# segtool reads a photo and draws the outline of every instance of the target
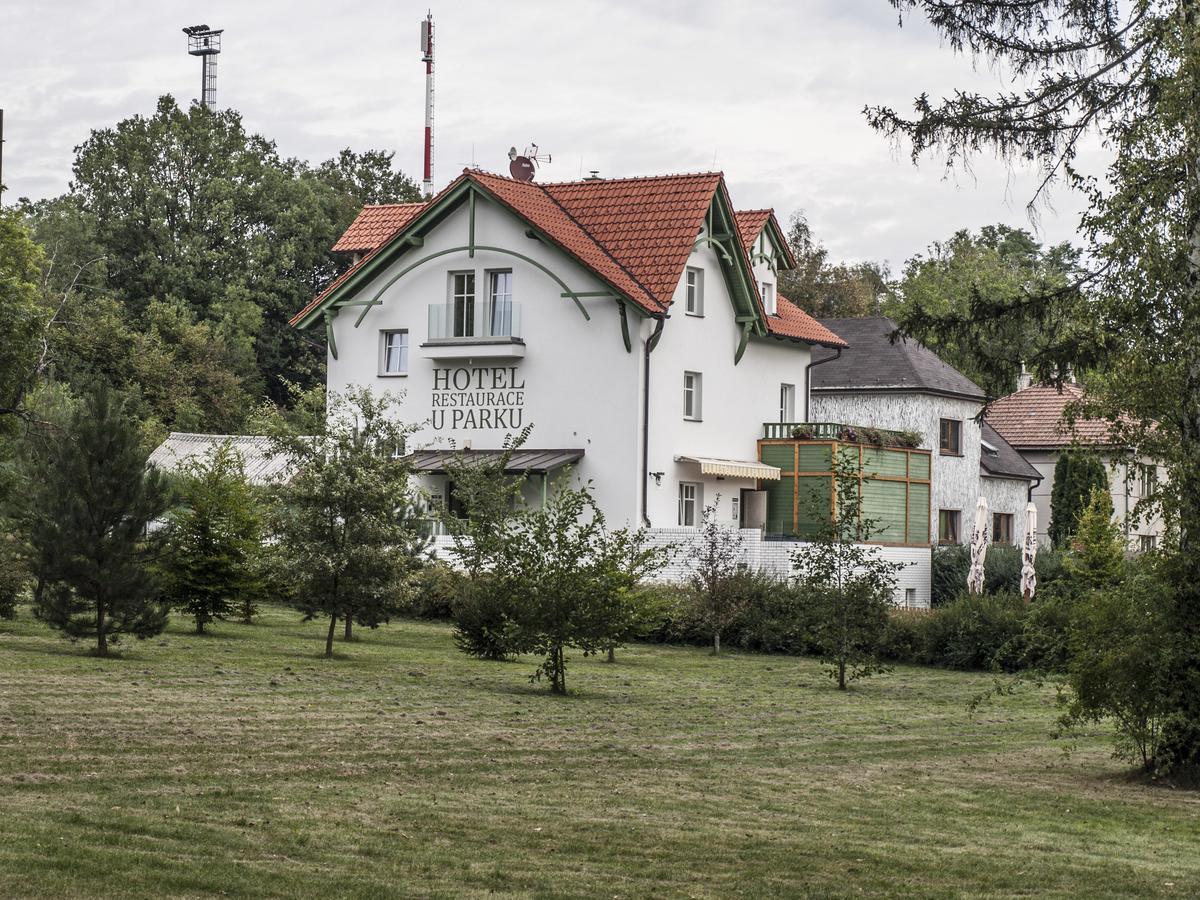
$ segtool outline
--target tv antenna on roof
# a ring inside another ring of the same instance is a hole
[[[510,174],[514,180],[525,182],[532,181],[537,170],[541,163],[552,163],[552,158],[550,154],[538,155],[539,146],[532,143],[525,150],[524,154],[518,154],[515,146],[510,148],[508,155],[510,160]]]
[[[183,28],[182,31],[189,37],[189,55],[200,56],[202,60],[202,88],[199,100],[201,105],[211,109],[215,104],[217,64],[216,55],[221,53],[221,36],[224,29],[210,29],[206,23]]]

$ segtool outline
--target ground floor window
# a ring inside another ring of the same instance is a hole
[[[698,483],[686,482],[679,482],[679,526],[694,527],[699,524],[701,505],[702,485]]]
[[[1153,535],[1141,535],[1139,538],[1139,548],[1141,552],[1153,552],[1157,547],[1157,536]]]
[[[905,588],[905,605],[909,608],[915,608],[917,605],[917,592],[915,588]]]
[[[1005,513],[994,513],[992,517],[992,543],[999,544],[1013,544],[1013,527],[1014,515]]]
[[[960,510],[940,509],[938,516],[938,539],[940,544],[960,544],[960,522],[961,514]]]

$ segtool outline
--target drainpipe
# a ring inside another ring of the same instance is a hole
[[[804,421],[807,422],[811,421],[811,376],[810,371],[813,367],[838,360],[842,356],[843,348],[836,348],[836,355],[822,360],[812,361],[810,352],[810,363],[806,365],[804,376],[804,388],[805,392],[804,399],[805,403],[804,416]]]
[[[666,318],[665,314],[658,314],[656,327],[650,337],[645,340],[644,347],[643,397],[642,448],[641,520],[644,526],[650,527],[651,523],[648,516],[648,487],[649,471],[648,467],[649,439],[650,365],[650,355],[656,346],[661,334]]]

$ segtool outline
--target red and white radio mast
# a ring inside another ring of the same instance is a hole
[[[424,149],[423,193],[427,199],[433,195],[433,129],[434,107],[434,33],[432,11],[421,23],[421,42],[422,60],[425,64],[426,70]]]

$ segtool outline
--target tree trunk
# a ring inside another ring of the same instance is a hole
[[[615,663],[615,648],[611,647],[607,651],[607,663]]]
[[[97,633],[98,631],[97,655],[101,657],[108,657],[108,647],[106,631],[106,623],[105,606],[103,601],[97,601]]]
[[[713,642],[713,646],[712,655],[720,655],[720,631],[714,631]]]
[[[204,630],[205,624],[203,617],[198,615],[195,620],[196,624],[196,633],[200,635],[204,634]]]
[[[353,617],[348,614],[345,619],[344,628],[344,641],[351,641],[353,636],[352,628],[353,624]]]
[[[838,660],[838,686],[839,690],[847,690],[846,675],[846,664],[844,658]]]
[[[333,644],[337,618],[336,614],[331,614],[326,643],[325,652],[325,658],[333,658]]]

